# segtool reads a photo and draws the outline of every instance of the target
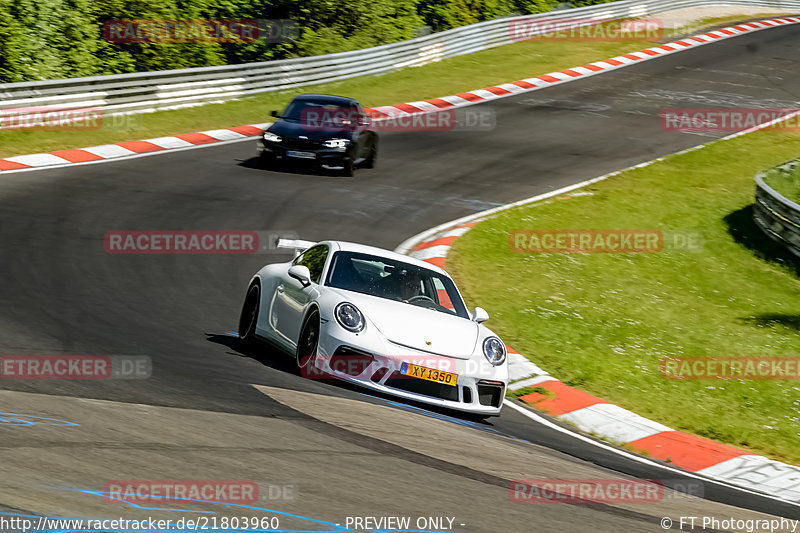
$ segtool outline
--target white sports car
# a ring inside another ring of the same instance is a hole
[[[295,249],[298,254],[292,262],[266,265],[251,280],[240,317],[239,334],[244,343],[263,339],[294,356],[304,376],[326,378],[334,377],[407,399],[485,416],[499,415],[508,381],[508,369],[505,344],[482,323],[488,319],[487,312],[478,306],[470,316],[453,281],[445,271],[428,263],[379,248],[337,241],[312,242],[280,239],[277,247]]]

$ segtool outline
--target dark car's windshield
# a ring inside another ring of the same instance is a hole
[[[464,318],[468,318],[468,313],[451,279],[434,271],[407,263],[369,254],[339,251],[335,253],[330,266],[325,285],[419,306],[458,316]]]
[[[346,125],[344,121],[351,113],[351,109],[341,104],[335,103],[328,101],[317,101],[306,99],[294,99],[287,107],[282,114],[281,118],[300,121],[311,121],[316,123],[341,126]]]

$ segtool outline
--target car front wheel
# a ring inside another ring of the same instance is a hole
[[[245,299],[240,317],[238,330],[241,341],[248,345],[252,345],[256,340],[255,334],[260,304],[260,287],[256,282],[250,288]]]
[[[307,317],[301,330],[296,355],[296,361],[299,369],[305,369],[309,363],[316,357],[319,343],[320,319],[318,311],[314,310]]]
[[[371,148],[370,153],[366,160],[365,159],[364,168],[371,169],[375,169],[378,152],[377,144],[376,142]]]
[[[348,177],[353,177],[355,168],[354,162],[352,158],[347,158],[342,161],[343,170],[342,171],[342,175]]]

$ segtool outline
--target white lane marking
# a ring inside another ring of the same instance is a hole
[[[86,151],[103,158],[116,158],[124,156],[136,155],[136,152],[114,144],[108,144],[106,145],[102,145],[85,148],[82,149]]]
[[[438,245],[427,248],[421,250],[417,250],[407,255],[424,261],[428,259],[441,257],[445,257],[450,246],[442,245]]]
[[[32,154],[8,157],[9,158],[4,158],[5,160],[34,167],[50,166],[52,165],[68,163],[66,159],[47,153],[42,153],[38,154]]]
[[[527,387],[534,387],[542,383],[552,381],[559,381],[558,379],[546,374],[537,376],[521,380],[513,383],[509,385],[508,390],[518,390]]]
[[[234,140],[244,138],[252,138],[252,136],[246,136],[240,133],[226,129],[215,129],[213,130],[209,130],[198,132],[199,133],[206,135],[219,140]]]
[[[425,101],[416,101],[412,102],[408,102],[407,104],[420,109],[426,112],[434,112],[441,111],[441,108],[438,107]]]
[[[697,473],[725,479],[732,483],[743,485],[795,501],[800,500],[800,470],[797,466],[781,463],[762,456],[752,455],[738,456],[701,470]]]
[[[189,142],[179,138],[171,136],[165,136],[167,137],[162,137],[150,139],[147,139],[147,142],[154,144],[163,148],[168,149],[183,147],[188,147],[195,146]]]
[[[632,52],[626,55],[628,55],[636,57],[638,57],[641,59],[647,59],[651,57],[655,57],[641,51],[635,51],[637,52]]]
[[[463,105],[471,102],[461,97],[453,95],[443,97],[435,98],[433,99],[441,100],[453,104],[457,106]]]
[[[636,60],[621,56],[617,56],[610,59],[620,62],[626,65],[630,65],[630,64],[638,62],[637,60]]]
[[[566,70],[570,70],[579,73],[583,75],[590,75],[595,73],[597,71],[594,71],[588,68],[581,66],[577,67],[573,67],[569,69],[564,69]]]
[[[514,83],[506,83],[498,85],[496,87],[506,90],[512,93],[526,92],[524,91],[527,89],[523,89],[523,88],[513,84]]]
[[[599,71],[595,72],[596,74],[610,70],[616,69],[620,67],[619,65],[615,65],[610,63],[608,63],[604,60],[602,61],[598,61],[590,64],[598,67],[604,69],[603,71]]]
[[[596,433],[615,442],[626,443],[667,431],[674,431],[672,428],[648,419],[613,404],[601,403],[576,410],[556,417],[562,420],[574,423],[584,431]]]
[[[450,237],[460,237],[470,229],[472,229],[468,227],[461,228],[456,228],[436,236],[436,239],[431,239],[431,241],[436,240],[443,238]]]
[[[510,380],[517,380],[536,374],[541,374],[544,372],[537,365],[519,353],[509,353],[507,354],[509,363],[508,366]]]
[[[470,93],[480,97],[486,100],[489,100],[499,98],[500,96],[493,93],[484,89],[477,89],[469,91]]]

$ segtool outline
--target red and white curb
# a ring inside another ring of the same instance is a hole
[[[373,108],[368,110],[374,120],[389,120],[472,105],[536,90],[606,72],[662,56],[748,33],[784,25],[800,23],[800,17],[782,17],[737,25],[600,61],[505,84],[433,99]],[[0,172],[14,172],[71,165],[94,163],[123,158],[147,156],[169,151],[190,149],[219,143],[243,141],[258,135],[270,123],[264,123],[135,141],[130,141],[84,148],[16,156],[0,159]]]
[[[134,141],[128,141],[91,147],[9,157],[0,160],[0,172],[7,171],[31,170],[37,168],[92,163],[115,159],[128,158],[171,151],[194,148],[205,145],[245,140],[259,135],[269,123],[265,123],[222,129],[218,129],[192,133]]]
[[[685,471],[792,502],[800,502],[800,467],[776,461],[707,439],[675,430],[563,383],[508,346],[510,390],[520,390],[527,387],[537,387],[545,392],[534,391],[519,398],[552,417],[571,424],[584,431],[681,468]],[[553,191],[471,215],[437,226],[405,240],[395,251],[423,260],[444,269],[447,255],[453,243],[480,222],[499,212],[556,197],[560,200],[569,199],[572,191],[632,169],[648,166],[664,158],[658,158],[644,163]],[[677,154],[693,151],[713,143],[726,140],[759,130],[800,114],[793,112],[785,116],[704,144],[684,150]],[[563,432],[570,432],[507,400],[505,404],[539,422]],[[616,450],[572,432],[574,436],[610,450]]]

